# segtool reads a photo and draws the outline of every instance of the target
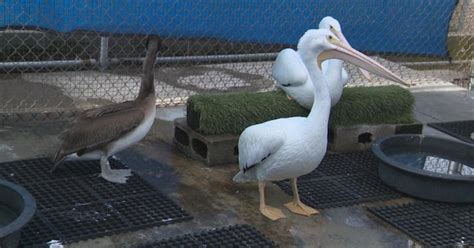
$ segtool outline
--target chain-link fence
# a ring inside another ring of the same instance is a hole
[[[32,10],[31,1],[16,1],[0,0],[0,10],[6,17],[0,17],[1,30],[0,35],[0,121],[40,120],[70,117],[76,110],[133,99],[138,93],[141,73],[141,62],[145,53],[145,35],[151,31],[127,25],[130,13],[115,9],[131,1],[79,1],[82,5],[57,13],[36,2],[38,10]],[[289,13],[277,18],[280,26],[288,26],[287,32],[296,37],[302,36],[302,31],[290,28],[298,22],[311,23],[306,28],[316,28],[321,16],[333,14],[334,1],[316,1],[321,5],[301,4],[289,4],[285,1],[231,1],[232,5],[218,1],[148,1],[155,3],[140,7],[144,13],[133,13],[145,22],[156,22],[164,28],[155,31],[164,39],[155,72],[158,106],[182,105],[190,95],[202,92],[261,91],[274,89],[271,73],[272,60],[282,48],[295,47],[297,38],[286,42],[277,39],[287,34],[278,29],[265,31],[268,40],[261,40],[254,34],[245,34],[246,30],[269,30],[275,22],[274,13]],[[471,74],[474,46],[474,0],[452,0],[454,7],[436,8],[432,6],[436,1],[417,1],[384,1],[393,4],[410,3],[408,8],[416,8],[417,15],[413,22],[425,22],[423,30],[409,29],[398,31],[395,37],[402,37],[396,45],[389,31],[382,28],[387,24],[402,25],[400,15],[408,10],[396,5],[380,19],[371,19],[371,15],[378,11],[374,6],[383,1],[363,1],[346,1],[336,17],[341,21],[343,31],[354,47],[368,53],[388,68],[418,87],[428,85],[457,85],[468,87]],[[373,82],[364,81],[353,66],[347,65],[351,78],[349,85],[380,85],[391,83],[377,77]],[[186,5],[185,9],[178,9],[173,16],[160,15],[159,11],[146,12],[147,8],[163,9],[177,7],[179,3]],[[423,48],[431,46],[440,36],[446,52],[437,53],[423,52]],[[438,36],[426,37],[426,45],[409,38],[427,29]],[[53,31],[56,24],[71,16],[78,22],[75,27],[61,26],[59,32]],[[169,23],[175,23],[176,28],[186,21],[188,25],[196,21],[196,29],[176,31]],[[253,8],[248,5],[256,5],[250,14],[253,22],[239,16]],[[449,30],[442,27],[437,20],[448,17]],[[212,32],[202,31],[210,21],[217,24]],[[391,49],[369,49],[363,45],[369,43],[377,47]],[[57,6],[69,1],[44,1]],[[99,27],[88,27],[86,21],[98,23],[100,19]],[[224,8],[217,20],[214,14],[220,7]],[[367,2],[367,9],[359,8],[362,2]],[[43,25],[36,24],[36,17],[43,21]],[[116,13],[123,20],[117,24]],[[315,7],[319,15],[310,14]],[[413,52],[416,46],[420,47],[420,52]]]

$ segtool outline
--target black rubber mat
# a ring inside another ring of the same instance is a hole
[[[0,163],[0,177],[23,186],[36,198],[38,210],[33,220],[27,225],[22,233],[21,242],[21,247],[41,247],[51,240],[58,240],[64,243],[99,237],[120,232],[137,230],[145,227],[158,226],[188,220],[193,218],[177,205],[136,175],[131,176],[126,184],[119,184],[111,183],[99,177],[100,166],[98,161],[76,161],[64,163],[54,174],[50,174],[51,163],[49,159],[41,158],[28,160]],[[111,168],[126,168],[117,160],[111,159]]]
[[[434,123],[429,123],[428,126],[429,126],[461,140],[465,142],[472,143],[474,144],[474,140],[472,139],[471,138],[471,133],[474,133],[474,120],[467,120],[463,121],[446,122]]]
[[[317,169],[306,175],[298,178],[298,187],[301,200],[306,204],[318,209],[338,207],[354,205],[362,203],[392,199],[401,197],[401,194],[393,190],[384,184],[379,178],[377,174],[377,158],[370,152],[352,152],[354,153],[332,154],[327,154]],[[281,181],[276,184],[287,193],[292,195],[291,184],[287,181]]]
[[[432,202],[416,201],[417,202],[406,204],[382,207],[368,208],[368,210],[383,220],[389,223],[408,235],[425,246],[432,247],[472,247],[474,244],[474,205],[461,205],[437,203]]]
[[[268,239],[262,234],[249,225],[237,225],[193,234],[188,234],[169,239],[162,240],[155,243],[138,246],[137,248],[179,247],[183,248],[194,247],[253,247],[277,247],[273,242]]]

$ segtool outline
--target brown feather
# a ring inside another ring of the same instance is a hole
[[[105,114],[111,113],[125,109],[132,108],[136,107],[137,103],[136,101],[128,101],[120,103],[103,106],[97,108],[91,109],[89,109],[83,112],[79,117],[79,119],[92,118],[99,117]]]
[[[62,162],[67,155],[77,153],[79,156],[95,150],[104,150],[106,153],[107,145],[117,140],[132,131],[144,121],[148,107],[152,107],[154,112],[155,102],[155,97],[153,67],[155,63],[157,52],[161,45],[161,39],[157,37],[150,37],[147,47],[147,52],[144,64],[143,76],[139,94],[136,100],[101,107],[84,111],[81,115],[76,118],[69,128],[60,135],[62,142],[61,146],[54,158],[54,165],[53,170]]]
[[[126,109],[114,109],[113,111],[104,113],[94,118],[79,118],[74,125],[63,134],[63,142],[60,149],[62,153],[67,155],[75,153],[83,154],[97,149],[111,142],[116,140],[134,129],[144,120],[145,112],[142,108],[136,107],[130,107]]]

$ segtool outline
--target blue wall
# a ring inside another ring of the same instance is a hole
[[[354,47],[362,51],[379,52],[387,52],[443,56],[447,55],[446,43],[449,21],[457,0],[272,0],[107,0],[1,0],[0,5],[0,27],[13,26],[24,26],[39,27],[64,32],[68,32],[79,29],[115,33],[127,33],[154,34],[171,37],[210,37],[235,41],[254,42],[272,44],[296,44],[300,36],[309,28],[315,28],[322,17],[330,15],[340,20],[345,35]]]

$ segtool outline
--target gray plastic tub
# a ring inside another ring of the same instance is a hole
[[[12,183],[0,179],[0,247],[5,248],[9,248],[18,247],[21,229],[31,220],[35,213],[36,209],[36,204],[34,198],[22,187]]]
[[[454,141],[431,136],[415,135],[393,135],[378,140],[372,145],[372,150],[375,156],[379,158],[378,171],[380,178],[388,185],[402,192],[419,198],[438,201],[463,203],[468,202],[474,202],[474,145],[462,142]]]

